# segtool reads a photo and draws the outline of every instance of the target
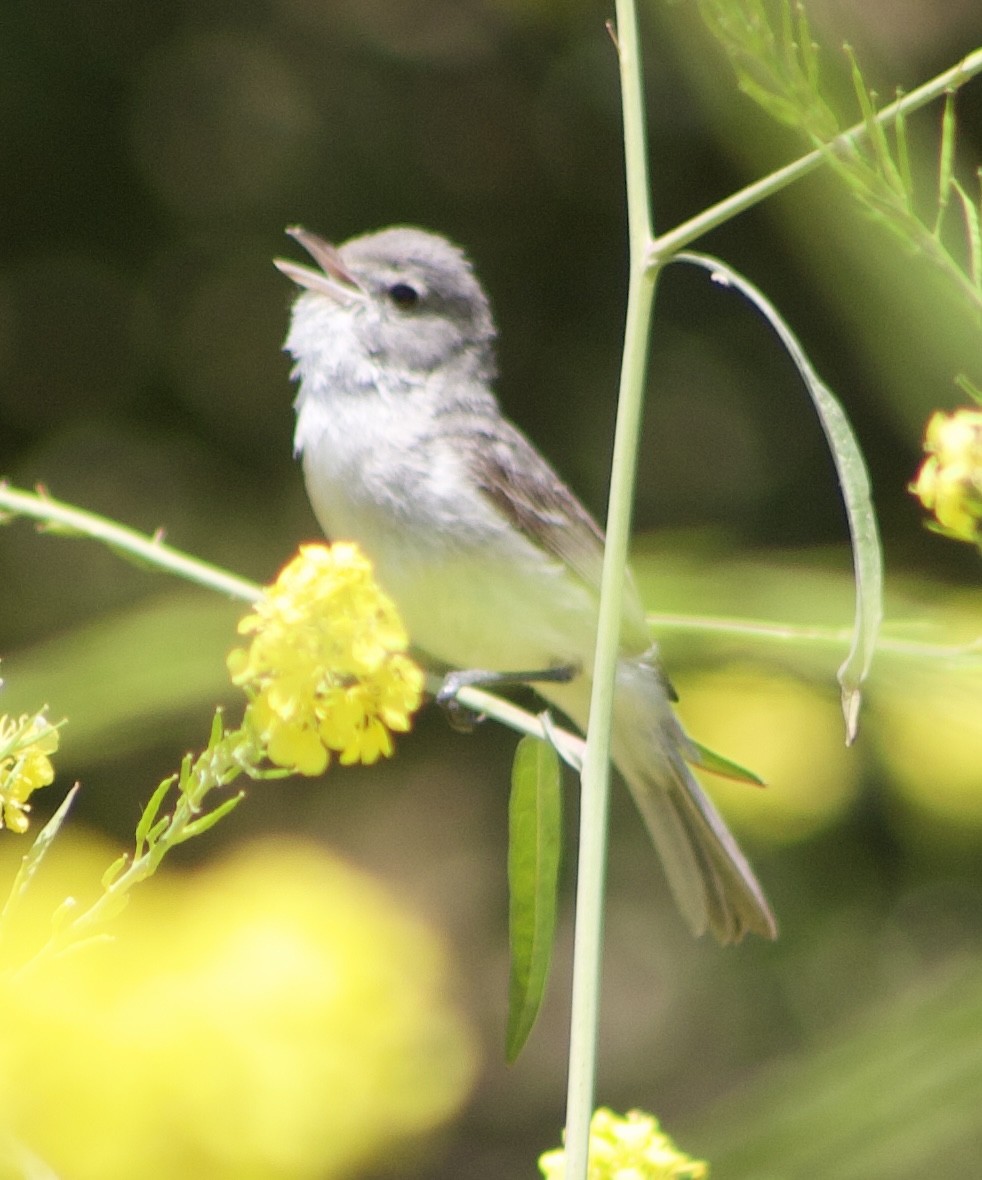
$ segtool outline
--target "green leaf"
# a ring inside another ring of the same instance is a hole
[[[538,1015],[547,982],[555,930],[561,841],[561,790],[559,757],[551,744],[527,735],[518,744],[512,770],[512,786],[509,807],[509,839],[508,872],[510,899],[509,923],[510,955],[509,1008],[506,1035],[506,1060],[513,1063],[524,1045]]]
[[[960,374],[955,377],[955,384],[970,398],[982,407],[982,390],[978,389],[969,379],[966,374]],[[982,266],[980,266],[980,273],[982,273]]]
[[[172,775],[161,781],[153,793],[141,816],[135,832],[136,855],[137,859],[142,853],[150,832],[156,820],[161,805],[168,792],[176,780],[176,776]]]
[[[0,934],[26,892],[38,870],[44,857],[58,833],[67,815],[80,788],[79,784],[75,784],[69,791],[55,812],[35,838],[29,850],[23,857],[0,915]]]
[[[773,304],[749,281],[717,258],[693,252],[681,252],[674,260],[689,262],[709,271],[716,282],[735,288],[759,310],[778,336],[794,363],[811,397],[832,454],[846,511],[852,547],[856,597],[855,614],[850,651],[837,672],[846,731],[846,744],[851,745],[857,734],[862,685],[869,672],[883,615],[883,572],[882,551],[866,465],[858,442],[842,407],[811,364],[800,342]]]
[[[855,54],[850,45],[845,45],[844,50],[850,62],[853,86],[866,128],[867,138],[882,179],[893,191],[906,199],[900,175],[892,156],[884,127],[878,119],[873,95],[868,89],[864,80]]]
[[[975,287],[982,290],[982,225],[980,225],[980,215],[971,198],[959,181],[953,180],[950,185],[961,203],[966,238],[969,249],[969,275]]]
[[[954,164],[956,131],[954,94],[949,92],[946,97],[942,121],[942,129],[939,160],[937,204],[938,212],[934,229],[935,235],[939,233],[942,220],[949,201],[954,179]]]
[[[244,792],[240,792],[223,802],[213,810],[188,823],[179,834],[173,843],[177,844],[182,843],[209,830],[234,808],[235,808],[244,797]]]
[[[130,859],[128,854],[122,854],[110,865],[104,873],[101,879],[101,884],[104,890],[110,889],[113,884],[128,865]]]
[[[798,22],[797,34],[796,38],[805,79],[811,92],[816,95],[820,93],[820,69],[819,46],[813,37],[804,6],[800,5],[797,10]]]
[[[167,830],[173,822],[173,818],[169,815],[165,815],[158,820],[150,827],[146,834],[146,841],[149,848],[153,849],[161,837]]]
[[[699,756],[691,761],[699,768],[722,777],[756,786],[766,786],[765,782],[755,773],[735,762],[715,752],[690,737],[689,741]]]

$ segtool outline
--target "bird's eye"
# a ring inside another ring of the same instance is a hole
[[[406,283],[398,282],[389,287],[388,294],[393,303],[401,309],[407,309],[417,305],[420,298],[419,292],[412,286]]]

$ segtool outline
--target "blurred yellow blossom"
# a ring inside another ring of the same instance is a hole
[[[840,710],[834,694],[794,676],[735,661],[714,670],[673,677],[680,694],[679,710],[687,729],[715,749],[722,749],[742,764],[753,768],[768,785],[763,790],[716,777],[706,781],[708,790],[734,828],[776,844],[788,844],[807,839],[841,819],[859,793],[861,765],[855,751],[845,746]]]
[[[0,716],[0,827],[4,826],[17,833],[23,833],[28,829],[30,805],[27,801],[34,790],[50,784],[55,776],[50,757],[58,748],[58,730],[48,722],[42,712],[32,716],[25,715],[15,720],[5,715]]]
[[[75,948],[73,953],[0,978],[5,1031],[0,1041],[0,1147],[11,1138],[58,1175],[74,1180],[188,1180],[309,1180],[351,1176],[446,1121],[466,1099],[477,1064],[473,1036],[450,1001],[444,948],[422,922],[372,879],[308,843],[264,840],[206,869],[158,874],[113,922],[114,939]],[[5,956],[26,957],[61,898],[90,889],[106,859],[106,848],[63,831],[19,908],[17,925],[5,942]]]
[[[332,751],[338,751],[342,764],[371,763],[392,753],[391,732],[406,731],[422,699],[423,673],[407,655],[408,638],[393,603],[375,584],[371,564],[354,544],[305,545],[239,625],[239,632],[253,635],[249,650],[237,649],[228,657],[232,679],[251,695],[244,723],[253,728],[265,745],[271,762],[308,776],[325,771]]]
[[[657,1119],[643,1112],[632,1109],[623,1119],[607,1108],[599,1108],[591,1119],[588,1180],[702,1180],[709,1175],[707,1165],[680,1152],[660,1128]],[[545,1180],[565,1180],[565,1151],[560,1149],[545,1153],[540,1157],[539,1166]]]
[[[938,530],[955,539],[982,545],[982,409],[961,409],[950,415],[939,412],[932,416],[925,432],[924,449],[928,455],[909,490],[933,513],[938,523]]]
[[[886,682],[881,688],[871,732],[890,771],[890,783],[910,806],[905,815],[892,813],[895,819],[911,824],[923,839],[927,816],[965,834],[982,831],[982,668],[978,663],[962,666],[942,667]]]

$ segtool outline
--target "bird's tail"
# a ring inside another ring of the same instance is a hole
[[[656,669],[646,664],[624,661],[619,668],[613,737],[613,760],[628,784],[661,859],[670,886],[683,916],[697,935],[709,929],[722,944],[737,942],[749,931],[773,939],[777,932],[775,920],[758,880],[718,812],[686,764],[686,755],[692,752],[687,737],[674,714]]]
[[[631,790],[661,860],[674,897],[686,921],[697,936],[709,929],[722,944],[737,942],[748,932],[776,938],[776,923],[759,882],[726,825],[686,764],[686,757],[696,755],[672,709],[665,683],[655,663],[624,659],[619,665],[613,724],[613,760]],[[588,706],[583,680],[568,686],[550,685],[546,695],[583,727]]]

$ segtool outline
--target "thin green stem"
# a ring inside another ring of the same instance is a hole
[[[262,768],[264,752],[245,729],[224,731],[220,711],[215,717],[208,746],[195,758],[186,755],[180,773],[163,780],[151,797],[137,826],[133,856],[119,859],[103,879],[103,893],[85,910],[69,919],[56,922],[48,940],[30,960],[18,969],[17,975],[29,974],[42,962],[73,949],[100,933],[105,924],[124,907],[133,888],[153,875],[161,861],[175,847],[211,827],[235,807],[243,797],[243,791],[206,810],[205,801],[212,791],[226,787],[242,774],[254,779],[279,778],[285,773],[279,768]],[[165,798],[174,790],[177,796],[170,814],[158,818],[158,811]]]
[[[590,711],[582,779],[566,1128],[566,1180],[587,1180],[590,1124],[593,1113],[599,1019],[612,716],[626,564],[628,550],[652,306],[656,272],[648,267],[647,252],[652,238],[644,106],[637,18],[633,0],[616,0],[616,38],[621,78],[631,267],[609,503]]]
[[[99,515],[56,500],[43,491],[31,492],[14,488],[0,481],[0,510],[38,520],[48,531],[88,537],[157,568],[202,586],[248,602],[256,601],[262,590],[260,586],[167,545],[160,535],[149,536],[128,528]],[[578,768],[581,763],[582,740],[501,698],[469,686],[458,691],[457,700],[476,714],[490,717],[520,733],[529,734],[553,742],[563,759]],[[435,695],[443,681],[436,676],[428,678],[428,688]]]
[[[35,492],[20,490],[0,481],[0,510],[6,509],[10,514],[26,516],[43,522],[48,531],[80,534],[99,541],[130,556],[202,586],[248,602],[254,602],[262,592],[260,586],[167,545],[160,534],[146,535],[95,514],[58,501],[42,490]]]
[[[584,742],[581,737],[553,724],[547,714],[534,715],[505,699],[489,692],[473,687],[461,687],[455,695],[455,700],[477,716],[490,718],[520,734],[532,736],[548,742],[554,746],[562,759],[577,771],[582,770]],[[431,675],[426,677],[427,691],[434,696],[440,691],[443,683],[441,676]]]
[[[654,267],[699,238],[828,162],[830,156],[851,148],[869,134],[870,126],[864,119],[828,143],[780,169],[747,186],[678,226],[660,235],[649,245],[648,264]],[[921,86],[884,107],[872,120],[873,124],[881,126],[901,118],[960,86],[982,71],[982,48],[965,57],[960,63]]]
[[[648,615],[648,620],[655,632],[709,633],[718,638],[727,636],[747,639],[756,644],[789,643],[799,646],[848,647],[852,639],[852,629],[843,627],[808,626],[720,616],[695,616],[657,613]],[[982,659],[982,639],[963,644],[935,643],[880,635],[875,644],[877,657],[884,655],[911,660],[937,661],[943,663],[976,662]]]

